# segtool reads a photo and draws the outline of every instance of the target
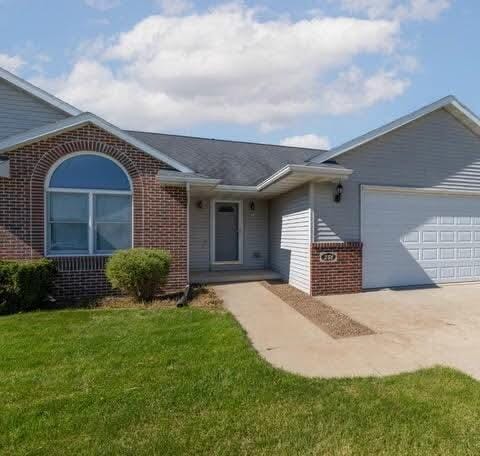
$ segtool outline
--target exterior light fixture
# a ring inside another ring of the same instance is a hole
[[[197,207],[198,209],[202,209],[203,207],[203,202],[202,200],[198,200],[197,203]]]
[[[334,201],[339,204],[342,198],[343,190],[343,186],[340,182],[336,187],[334,198]]]
[[[256,202],[252,201],[250,203],[250,209],[252,212],[255,211],[255,203]]]

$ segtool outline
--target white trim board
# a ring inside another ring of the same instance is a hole
[[[323,163],[353,149],[363,145],[377,138],[393,131],[435,111],[445,108],[461,122],[469,128],[473,125],[480,128],[480,118],[477,116],[452,95],[450,95],[434,102],[407,115],[358,137],[328,151],[320,154],[309,160],[312,163]]]
[[[210,242],[210,265],[239,265],[243,264],[244,231],[243,204],[243,200],[212,199],[210,203],[210,231],[211,235]],[[215,244],[216,240],[215,225],[216,203],[226,203],[224,204],[233,203],[238,204],[238,261],[226,261],[220,262],[215,260]]]
[[[232,185],[220,184],[221,180],[186,173],[176,175],[170,171],[159,171],[158,177],[165,182],[179,183],[204,184],[212,185],[216,190],[237,193],[259,193],[269,187],[276,182],[293,173],[309,176],[313,179],[321,177],[328,178],[332,180],[341,180],[346,179],[352,174],[352,170],[336,165],[302,165],[288,164],[283,167],[265,179],[257,185],[253,186]]]
[[[294,172],[301,173],[315,177],[323,176],[335,178],[346,178],[352,174],[353,170],[348,169],[337,165],[308,165],[288,164],[267,178],[256,186],[257,191],[261,191],[286,176]]]
[[[63,101],[17,76],[0,67],[0,79],[4,80],[10,84],[40,100],[45,102],[67,114],[75,116],[81,114],[82,111],[71,105]]]
[[[217,186],[221,181],[220,179],[209,178],[204,176],[193,173],[180,173],[176,171],[172,171],[160,170],[157,174],[157,176],[160,180],[162,184],[163,183],[171,185],[180,184],[186,184],[188,185],[193,184],[213,186]]]
[[[76,116],[61,120],[57,122],[33,129],[23,133],[6,138],[0,142],[0,153],[16,149],[17,148],[79,127],[89,123],[94,125],[106,131],[140,150],[182,172],[189,173],[194,173],[191,169],[149,145],[141,141],[115,126],[93,114],[87,112]]]
[[[369,185],[361,184],[361,191],[397,192],[406,193],[436,194],[437,195],[462,195],[467,196],[480,197],[480,191],[468,190],[454,189],[444,188],[420,187],[422,188],[414,187],[389,186]]]

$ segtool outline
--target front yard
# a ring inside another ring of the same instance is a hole
[[[153,309],[108,309],[51,311],[0,317],[0,454],[190,454],[342,454],[480,454],[480,384],[471,378],[449,369],[438,368],[384,379],[320,380],[301,378],[272,368],[256,355],[239,326],[229,314],[220,310],[157,308]]]

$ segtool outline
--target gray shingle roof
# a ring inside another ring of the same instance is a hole
[[[222,180],[222,184],[231,185],[255,185],[287,164],[301,164],[324,151],[312,149],[263,144],[201,138],[135,131],[128,131],[128,133],[192,169],[197,173]]]

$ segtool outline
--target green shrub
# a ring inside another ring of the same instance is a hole
[[[169,273],[171,260],[169,255],[165,250],[154,249],[136,248],[134,249],[118,251],[108,261],[106,267],[106,275],[113,288],[119,289],[125,293],[132,296],[141,301],[148,301],[153,299],[155,295],[165,284]]]
[[[47,259],[40,259],[38,260],[20,261],[6,260],[0,261],[0,313],[11,313],[30,310],[40,308],[45,302],[52,288],[56,270],[53,262]]]

